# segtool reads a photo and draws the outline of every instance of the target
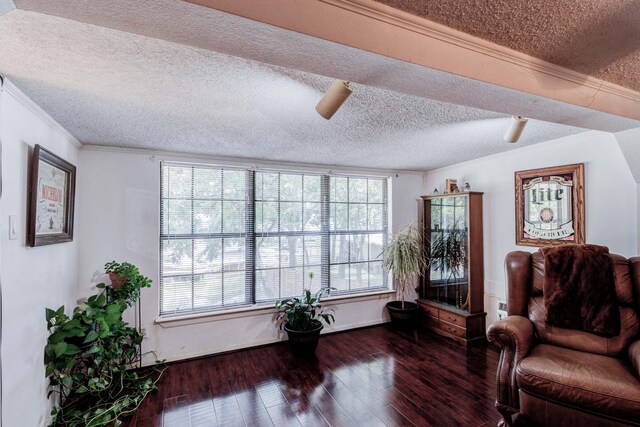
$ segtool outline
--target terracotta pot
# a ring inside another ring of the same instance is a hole
[[[108,274],[112,284],[112,288],[116,289],[125,282],[126,279],[127,278],[116,273],[110,272]]]

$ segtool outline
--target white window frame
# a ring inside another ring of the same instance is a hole
[[[162,306],[159,307],[160,319],[187,318],[196,316],[231,313],[241,313],[247,311],[264,309],[270,307],[273,301],[265,301],[259,304],[255,304],[255,245],[256,239],[260,233],[255,233],[255,170],[251,168],[235,166],[215,165],[169,161],[162,161],[160,169],[161,181],[162,179],[164,166],[200,167],[243,170],[247,173],[247,184],[246,193],[250,198],[247,203],[249,207],[245,215],[251,215],[251,227],[247,226],[246,234],[247,242],[247,252],[254,251],[246,256],[246,263],[245,288],[251,288],[252,292],[244,303],[227,306],[210,306],[205,309],[162,312]],[[383,181],[383,230],[375,230],[383,233],[385,245],[387,240],[391,222],[390,208],[391,204],[391,179],[387,176],[362,174],[357,172],[336,174],[311,170],[277,169],[260,169],[260,172],[274,172],[307,175],[320,175],[322,180],[322,220],[323,224],[321,233],[323,237],[322,258],[322,287],[331,286],[330,279],[330,268],[329,237],[336,232],[329,229],[330,211],[329,184],[331,177],[338,177],[375,179]],[[392,282],[389,274],[385,272],[382,286],[343,291],[333,291],[327,300],[342,300],[346,298],[359,298],[371,295],[378,295],[393,292]],[[166,276],[163,272],[162,254],[162,243],[170,237],[162,233],[164,227],[162,210],[163,206],[162,181],[161,183],[160,206],[161,213],[160,236],[160,269],[159,274],[160,280],[159,293],[161,300],[163,293],[163,281]]]

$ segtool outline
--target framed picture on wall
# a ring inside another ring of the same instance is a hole
[[[516,239],[516,245],[532,246],[536,247],[574,243],[580,244],[585,242],[584,181],[584,164],[573,164],[562,166],[522,171],[515,172]]]
[[[34,149],[31,164],[31,178],[29,186],[29,214],[27,232],[27,241],[31,247],[73,241],[73,227],[76,167],[58,156],[36,144]]]
[[[449,178],[447,179],[446,180],[446,193],[455,193],[459,192],[459,190],[457,184],[457,179],[453,179]]]

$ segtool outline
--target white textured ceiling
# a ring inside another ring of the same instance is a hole
[[[356,85],[354,94],[331,121],[325,121],[314,110],[314,106],[333,79],[153,38],[32,12],[17,10],[0,17],[0,70],[83,143],[311,163],[399,169],[429,169],[577,133],[583,129],[534,120],[530,122],[520,143],[516,147],[501,140],[509,120],[507,115],[440,102],[365,85]],[[374,79],[383,78],[374,70],[369,70]]]
[[[509,114],[518,114],[545,121],[612,132],[639,127],[639,121],[561,102],[401,61],[258,22],[183,1],[169,0],[137,1],[127,0],[16,0],[18,8],[128,32],[275,65],[341,79],[431,99]]]
[[[15,5],[12,0],[0,0],[0,16],[1,16],[14,10],[15,10]]]

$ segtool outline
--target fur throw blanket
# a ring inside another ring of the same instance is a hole
[[[608,337],[619,335],[621,326],[619,309],[615,287],[615,280],[612,262],[607,247],[595,245],[564,245],[562,246],[541,248],[545,263],[545,272],[543,288],[543,295],[545,310],[545,322],[559,327],[581,330]]]

